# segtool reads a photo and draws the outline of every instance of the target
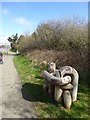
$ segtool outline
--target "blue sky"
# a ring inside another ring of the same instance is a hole
[[[2,16],[2,23],[1,21],[2,27],[2,38],[5,39],[10,36],[17,33],[20,35],[20,34],[31,33],[36,29],[37,25],[38,25],[43,22],[45,22],[49,20],[58,20],[68,16],[68,17],[77,16],[84,17],[87,21],[88,17],[88,2],[41,2],[43,3],[37,2],[3,2],[1,6]]]

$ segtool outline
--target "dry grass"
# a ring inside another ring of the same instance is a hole
[[[66,65],[69,65],[75,68],[79,71],[81,71],[85,69],[88,69],[88,55],[87,53],[83,53],[75,51],[61,51],[49,50],[43,49],[45,50],[34,50],[27,53],[27,56],[28,58],[34,60],[32,61],[37,61],[39,63],[43,63],[41,62],[46,61],[48,63],[53,61],[54,62],[55,62],[58,67]]]

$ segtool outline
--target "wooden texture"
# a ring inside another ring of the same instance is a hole
[[[63,98],[64,106],[66,109],[70,109],[71,108],[72,100],[71,95],[69,91],[64,91],[63,94]]]

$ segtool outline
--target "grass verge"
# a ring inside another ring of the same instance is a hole
[[[43,84],[44,80],[41,76],[42,70],[43,72],[45,66],[39,66],[34,62],[31,60],[30,60],[24,56],[20,55],[19,55],[14,58],[14,62],[18,72],[21,80],[22,82],[22,87],[23,89],[27,89],[27,91],[32,98],[32,100],[30,101],[34,102],[35,106],[37,112],[39,117],[48,118],[85,118],[89,119],[90,118],[88,112],[89,105],[88,100],[88,96],[90,92],[88,89],[87,80],[82,80],[79,85],[78,98],[78,100],[72,104],[71,108],[70,110],[66,110],[63,106],[64,105],[55,103],[55,101],[44,93],[43,90]],[[81,82],[84,81],[86,82]]]

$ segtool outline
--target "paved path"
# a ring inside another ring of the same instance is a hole
[[[2,70],[2,75],[0,78],[1,81],[1,77],[2,77],[2,118],[37,118],[37,116],[32,102],[24,99],[21,91],[22,87],[22,86],[19,79],[18,74],[13,63],[13,55],[4,55],[4,61],[3,65],[0,65],[0,72],[1,74],[1,68]],[[1,85],[0,87],[1,89]],[[0,93],[1,95],[1,91]]]
[[[2,65],[0,63],[0,120],[1,120],[2,116]]]

